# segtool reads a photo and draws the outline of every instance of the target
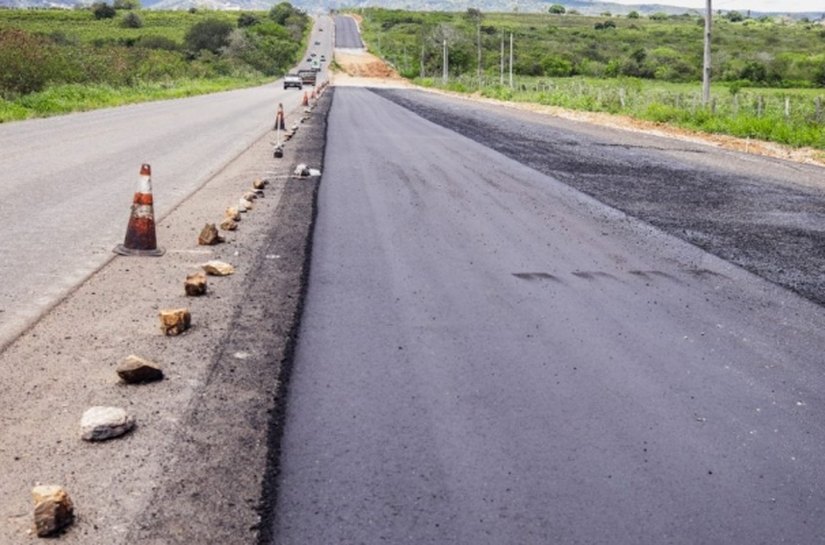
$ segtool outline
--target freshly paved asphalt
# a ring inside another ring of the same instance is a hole
[[[288,112],[299,105],[302,93],[283,89],[278,82],[261,87],[177,100],[163,101],[0,125],[0,210],[9,234],[0,240],[0,276],[4,279],[0,288],[0,349],[111,257],[111,249],[123,240],[142,162],[151,164],[156,220],[160,219],[272,127],[277,104],[282,102]],[[331,58],[331,39],[316,31],[311,39],[322,40],[322,47],[315,49]],[[319,25],[332,27],[330,17],[321,17]],[[160,246],[165,243],[162,229],[158,234]]]
[[[334,17],[335,31],[335,48],[357,49],[364,47],[357,24],[353,18],[349,16],[338,15]]]
[[[824,343],[822,308],[797,295],[601,203],[551,177],[431,122],[365,89],[338,88],[331,113],[306,307],[289,389],[273,540],[277,545],[350,543],[479,544],[733,544],[820,543],[825,532],[825,475],[820,469],[825,438],[822,355]]]

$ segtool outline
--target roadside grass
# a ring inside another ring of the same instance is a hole
[[[507,101],[533,103],[576,110],[611,113],[701,131],[769,141],[797,147],[810,147],[825,150],[825,89],[785,89],[741,88],[718,84],[713,87],[711,103],[706,107],[702,107],[700,86],[696,84],[682,84],[632,78],[603,79],[578,77],[560,78],[516,78],[512,88],[497,81],[483,80],[480,86],[476,78],[468,76],[451,79],[445,86],[440,78],[417,78],[412,81],[420,85]]]
[[[0,98],[0,123],[5,122],[57,115],[74,112],[126,105],[143,102],[187,97],[218,92],[264,84],[272,79],[263,77],[243,79],[225,77],[209,79],[188,79],[163,82],[149,82],[127,87],[113,87],[105,84],[95,85],[72,84],[52,86],[41,92],[28,94],[11,101]]]

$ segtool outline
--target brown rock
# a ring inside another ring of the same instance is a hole
[[[253,208],[253,203],[249,200],[243,197],[239,199],[239,209],[243,212],[250,210]]]
[[[62,487],[55,485],[37,486],[32,489],[32,495],[35,503],[34,516],[35,527],[38,537],[45,537],[54,535],[71,524],[74,519],[73,505],[67,493]]]
[[[220,230],[231,231],[235,231],[238,227],[238,223],[230,217],[226,216],[220,225]]]
[[[198,239],[198,243],[201,245],[215,245],[224,242],[224,239],[220,236],[217,228],[214,223],[210,224],[206,224],[200,233]]]
[[[175,336],[184,332],[190,327],[191,321],[191,316],[188,309],[169,309],[160,311],[161,328],[165,335],[170,336]]]
[[[137,384],[155,381],[163,379],[163,372],[157,364],[151,361],[135,355],[129,355],[116,369],[118,376],[125,382],[129,384]]]
[[[230,264],[221,261],[213,260],[202,265],[202,267],[208,275],[219,276],[227,276],[233,274],[235,271],[234,267]]]
[[[207,290],[207,280],[204,272],[197,272],[192,274],[187,275],[184,286],[185,286],[185,292],[187,296],[197,296],[204,295]]]
[[[257,199],[258,198],[258,194],[257,193],[252,191],[247,191],[249,192],[244,193],[243,198],[251,202]]]
[[[225,213],[225,217],[230,218],[235,221],[237,222],[241,220],[241,215],[237,207],[228,207]]]
[[[259,178],[255,180],[254,180],[252,185],[254,189],[259,190],[261,190],[265,188],[266,184],[266,180],[263,180]]]

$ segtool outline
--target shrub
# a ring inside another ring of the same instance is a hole
[[[237,24],[239,28],[250,27],[259,23],[260,21],[258,17],[252,14],[246,13],[242,13],[238,18]]]
[[[23,31],[15,29],[0,29],[0,95],[9,96],[34,92],[43,89],[48,81],[52,68],[52,55],[49,47],[43,45],[38,39]]]
[[[143,22],[139,15],[133,12],[129,12],[124,16],[122,21],[121,26],[125,28],[140,28],[143,26]]]
[[[552,4],[548,10],[549,14],[562,14],[566,13],[566,9],[563,5],[557,4]]]
[[[91,10],[95,18],[99,20],[106,19],[110,19],[116,17],[116,11],[114,7],[104,2],[97,2],[92,4]]]
[[[117,10],[138,10],[141,8],[141,4],[139,0],[114,0],[113,7]]]
[[[217,54],[228,45],[229,36],[233,29],[232,25],[228,22],[217,19],[208,19],[194,24],[185,35],[184,42],[187,49],[193,54],[197,54],[199,51],[204,50]]]
[[[634,11],[630,11],[627,15],[627,18],[632,19],[639,19],[640,17],[640,13],[639,15],[638,11],[632,10]]]

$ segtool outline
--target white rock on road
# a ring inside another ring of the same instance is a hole
[[[88,441],[101,441],[121,436],[133,429],[135,422],[134,418],[126,413],[125,409],[116,407],[95,406],[86,410],[82,416],[80,425],[81,429],[81,439]]]

